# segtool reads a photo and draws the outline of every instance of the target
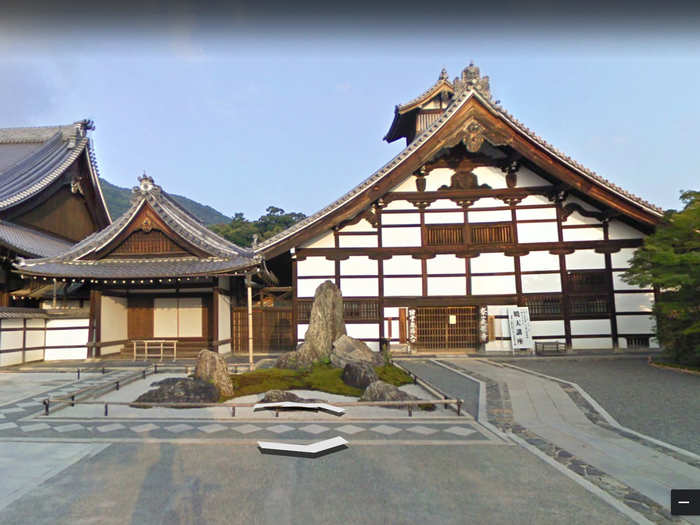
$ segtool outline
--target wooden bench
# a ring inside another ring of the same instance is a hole
[[[149,357],[157,358],[159,357],[162,362],[164,357],[164,352],[172,351],[172,360],[175,361],[177,353],[177,340],[132,340],[131,342],[133,346],[133,360],[136,361],[138,357],[143,356],[144,361],[149,359]],[[155,354],[149,354],[149,347],[155,350]],[[141,353],[138,352],[142,349]]]

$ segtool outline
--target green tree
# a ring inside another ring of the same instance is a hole
[[[266,209],[267,213],[256,220],[250,222],[241,212],[234,214],[231,223],[210,225],[210,229],[230,241],[238,245],[248,247],[252,245],[254,235],[258,236],[259,241],[267,239],[289,227],[305,217],[305,214],[293,212],[286,213],[283,209],[271,206]]]
[[[657,319],[656,334],[667,355],[676,362],[693,365],[700,363],[700,191],[685,191],[680,195],[685,208],[679,212],[672,210],[668,211],[655,233],[646,238],[643,246],[634,253],[630,267],[623,277],[626,282],[645,287],[654,287],[660,290],[654,309]]]

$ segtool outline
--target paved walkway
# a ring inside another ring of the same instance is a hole
[[[671,488],[700,488],[700,470],[689,465],[592,423],[557,383],[531,374],[473,359],[451,359],[446,363],[456,365],[465,370],[474,372],[508,386],[515,421],[550,442],[632,487],[664,507],[669,508]],[[700,517],[685,517],[691,523],[700,523]]]

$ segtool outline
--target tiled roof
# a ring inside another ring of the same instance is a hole
[[[41,259],[21,259],[14,265],[18,271],[31,275],[36,275],[90,278],[138,278],[173,277],[219,273],[257,266],[258,262],[254,257],[252,250],[242,248],[224,239],[208,229],[167,195],[151,178],[144,175],[140,179],[140,186],[133,188],[132,205],[124,214],[103,230],[93,233],[62,254]],[[174,232],[193,245],[207,253],[207,257],[186,256],[182,257],[142,258],[114,258],[94,260],[84,259],[87,255],[97,252],[106,246],[126,228],[141,208],[147,203]]]
[[[68,241],[63,240],[48,234],[23,226],[0,220],[0,243],[4,244],[11,249],[21,254],[32,256],[45,257],[56,256],[68,250],[73,245]]]
[[[47,314],[44,310],[36,308],[8,307],[0,307],[0,319],[14,319],[37,318],[48,318]]]
[[[494,113],[526,136],[533,142],[546,150],[571,168],[585,177],[594,180],[620,196],[646,209],[659,217],[663,215],[662,209],[628,192],[580,164],[564,154],[537,135],[507,112],[502,107],[480,92],[477,86],[465,83],[463,89],[457,91],[450,104],[435,122],[421,133],[390,161],[358,185],[334,202],[324,208],[259,244],[256,251],[261,253],[278,243],[322,219],[389,175],[442,127],[449,121],[453,114],[467,102],[470,98],[475,97]]]
[[[433,98],[442,88],[446,88],[453,92],[454,92],[454,85],[448,80],[447,71],[443,69],[437,81],[432,86],[409,102],[402,104],[396,106],[396,112],[400,113],[404,113],[425,102]]]

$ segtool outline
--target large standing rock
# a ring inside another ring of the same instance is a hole
[[[304,338],[304,342],[296,350],[282,355],[277,362],[277,368],[305,368],[322,359],[329,357],[333,342],[342,335],[347,334],[343,317],[343,301],[342,296],[335,284],[330,281],[324,281],[316,290],[310,316],[310,323]]]
[[[197,379],[187,378],[169,378],[162,381],[152,383],[151,386],[156,386],[157,388],[147,391],[138,397],[134,402],[171,403],[216,403],[219,398],[219,393],[214,384]]]
[[[359,401],[394,401],[417,400],[418,398],[400,390],[395,386],[380,380],[378,380],[370,384],[365,390]],[[386,405],[391,408],[406,408],[407,405]]]
[[[194,374],[195,378],[213,383],[221,396],[228,397],[232,397],[234,393],[233,385],[225,359],[217,353],[207,350],[202,350],[198,355]]]
[[[378,376],[372,367],[366,363],[352,363],[346,364],[343,370],[342,379],[345,384],[358,388],[363,389],[372,383],[379,380]]]
[[[373,366],[381,366],[383,363],[383,357],[378,353],[374,352],[363,342],[343,334],[333,342],[333,348],[330,355],[331,364],[339,368],[345,368],[346,364],[353,363],[357,364],[364,363]]]

